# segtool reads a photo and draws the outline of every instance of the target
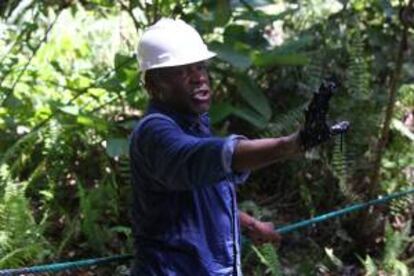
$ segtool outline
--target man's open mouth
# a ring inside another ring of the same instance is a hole
[[[203,86],[194,90],[191,96],[193,100],[200,101],[206,101],[210,99],[210,90],[207,86]]]

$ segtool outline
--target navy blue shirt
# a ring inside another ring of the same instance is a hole
[[[161,104],[152,103],[146,115],[134,130],[131,137],[130,146],[133,192],[132,227],[135,243],[135,262],[132,275],[199,275],[241,275],[240,264],[240,235],[235,185],[246,180],[248,173],[234,173],[231,169],[231,160],[235,145],[241,136],[234,135],[224,138],[212,137],[208,115],[183,115],[169,110]]]

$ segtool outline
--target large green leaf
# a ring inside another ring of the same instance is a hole
[[[272,117],[272,111],[268,100],[260,88],[255,83],[247,74],[240,74],[236,76],[236,83],[238,91],[246,102],[267,121]]]
[[[124,87],[128,90],[129,90],[137,86],[138,82],[139,84],[137,69],[137,62],[134,56],[128,56],[118,53],[117,53],[115,57],[116,82],[117,81],[118,81],[120,85]]]
[[[218,0],[216,1],[215,2],[215,24],[218,26],[222,26],[226,24],[229,20],[231,15],[231,11],[230,2],[229,0]]]
[[[119,53],[118,52],[115,56],[114,63],[117,74],[123,72],[121,71],[127,68],[129,69],[134,68],[136,69],[135,64],[136,60],[134,56],[126,55]]]
[[[284,42],[284,44],[270,51],[266,51],[262,52],[257,51],[252,53],[251,59],[254,65],[261,67],[269,67],[279,65],[307,65],[310,61],[309,57],[303,52],[305,47],[313,43],[313,37],[306,35],[296,39],[292,39]]]
[[[73,106],[64,106],[57,108],[61,111],[67,114],[76,116],[77,115],[79,114],[79,107],[77,106],[71,105]]]
[[[251,64],[251,61],[248,54],[244,53],[240,50],[236,50],[234,46],[229,44],[224,44],[215,42],[209,45],[209,48],[213,51],[217,53],[218,58],[229,63],[233,66],[240,69],[244,70],[248,68]]]
[[[80,114],[76,119],[76,122],[81,125],[99,130],[99,131],[103,131],[107,130],[108,126],[108,122],[103,119],[89,115],[84,114]]]
[[[233,110],[233,106],[230,103],[226,102],[220,102],[222,103],[215,104],[214,103],[210,109],[209,114],[211,121],[212,124],[218,123],[225,119],[227,117],[232,114]]]
[[[261,24],[268,24],[278,20],[283,20],[285,17],[294,13],[296,9],[289,8],[287,10],[277,14],[273,15],[266,14],[266,13],[260,10],[255,10],[252,12],[251,10],[247,10],[239,15],[236,15],[235,18],[237,20],[246,20],[255,22]]]
[[[107,144],[106,153],[111,157],[127,156],[129,151],[129,147],[128,140],[124,138],[110,138],[107,140]]]
[[[248,108],[244,107],[234,107],[232,113],[236,116],[244,120],[245,120],[253,125],[258,128],[261,129],[265,128],[267,126],[268,122],[264,117],[252,110]]]
[[[245,26],[234,24],[229,24],[224,30],[223,36],[223,40],[224,44],[233,44],[235,40],[236,41],[244,41],[246,36],[246,30]]]
[[[124,88],[123,87],[119,79],[115,76],[112,77],[103,82],[102,83],[100,86],[102,88],[109,91],[120,91]]]
[[[137,67],[136,62],[137,64],[136,58],[133,56],[129,56],[118,53],[117,53],[114,58],[114,62],[116,73],[119,78],[123,79],[125,78],[124,74],[128,71],[132,71],[136,72],[137,71]]]
[[[247,0],[243,1],[239,1],[245,4],[249,5],[253,7],[258,7],[268,5],[274,3],[274,1],[268,0]]]
[[[281,54],[278,52],[255,52],[252,57],[253,64],[259,67],[270,67],[280,65],[289,65],[294,66],[301,65],[305,65],[309,64],[310,60],[308,56],[302,53],[295,53]]]
[[[251,124],[257,128],[262,129],[266,127],[268,123],[268,120],[258,113],[248,107],[236,107],[227,102],[221,102],[223,103],[214,104],[211,108],[209,112],[210,117],[212,124],[218,123],[226,118],[231,115],[238,117],[246,121]]]
[[[278,47],[273,50],[275,53],[285,54],[290,53],[290,54],[298,52],[302,50],[307,46],[311,45],[314,41],[314,37],[313,37],[309,35],[304,35],[297,38],[292,39],[284,41],[282,45]]]

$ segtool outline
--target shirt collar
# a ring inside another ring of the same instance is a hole
[[[157,112],[162,113],[170,117],[175,121],[183,124],[190,127],[200,124],[207,125],[209,125],[209,118],[207,113],[199,114],[201,115],[195,114],[187,114],[175,111],[165,104],[161,102],[157,101],[151,100],[147,112],[148,114]]]

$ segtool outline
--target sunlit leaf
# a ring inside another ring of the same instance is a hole
[[[75,116],[79,114],[79,107],[77,106],[66,106],[62,107],[59,107],[59,110],[67,114],[74,115],[75,115]]]
[[[336,255],[335,257],[334,250],[331,248],[325,247],[325,252],[334,265],[339,268],[343,267],[343,263]]]
[[[90,0],[89,2],[93,3],[94,4],[100,5],[101,6],[110,7],[114,5],[116,1],[114,0]]]
[[[84,116],[82,115],[77,117],[77,123],[87,126],[93,126],[94,124],[94,120],[90,117]]]
[[[93,128],[94,128],[98,130],[103,131],[107,129],[108,125],[106,121],[100,118],[95,117],[86,115],[82,114],[84,115],[81,115],[77,116],[76,121],[78,124]]]
[[[395,119],[393,119],[391,123],[393,128],[400,132],[400,133],[408,138],[413,142],[414,142],[414,133],[410,131],[411,130],[400,121]]]

